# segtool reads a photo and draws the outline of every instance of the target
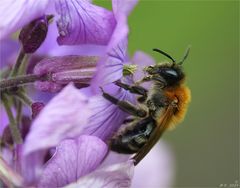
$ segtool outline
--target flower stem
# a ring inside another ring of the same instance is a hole
[[[18,76],[13,78],[8,78],[0,81],[0,90],[2,90],[13,87],[17,87],[30,83],[37,81],[45,81],[50,80],[50,76],[49,75],[39,76],[41,75],[29,74],[27,75]]]
[[[21,101],[17,101],[16,110],[16,122],[18,126],[21,122],[22,114],[22,102]]]
[[[13,77],[17,75],[19,70],[19,68],[21,65],[24,58],[26,54],[24,53],[23,49],[21,49],[18,56],[17,60],[10,74],[10,77]]]
[[[7,96],[4,94],[2,94],[2,100],[7,114],[9,119],[9,127],[11,131],[12,137],[15,143],[20,144],[22,143],[21,133],[20,132],[17,124],[15,120],[12,112],[11,109]]]
[[[21,176],[12,170],[12,168],[4,161],[2,157],[0,157],[0,187],[4,187],[2,186],[1,185],[1,181],[8,187],[12,188],[13,187],[22,187],[23,185],[23,180]]]
[[[31,106],[33,102],[32,101],[25,93],[24,91],[20,91],[16,93],[16,96],[24,103],[29,106]]]

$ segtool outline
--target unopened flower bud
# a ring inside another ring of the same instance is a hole
[[[32,111],[32,118],[34,119],[40,112],[44,107],[45,106],[44,103],[40,102],[35,102],[31,105]]]
[[[60,56],[56,57],[46,58],[40,61],[34,68],[34,74],[42,76],[42,75],[46,74],[50,75],[48,80],[46,81],[39,81],[35,82],[35,84],[36,88],[42,91],[53,92],[57,92],[61,90],[64,86],[71,82],[77,83],[79,87],[85,87],[89,85],[92,78],[96,70],[97,63],[99,59],[99,57],[95,56],[85,56],[70,55],[66,56]]]
[[[13,145],[14,142],[13,141],[11,133],[9,126],[5,127],[5,128],[3,132],[2,139],[2,143],[5,144],[9,145]]]
[[[44,41],[47,35],[48,30],[48,26],[49,22],[52,18],[52,16],[46,16],[46,15],[32,21],[31,23],[23,27],[19,35],[19,40],[21,41],[23,50],[26,53],[34,53],[41,45]]]

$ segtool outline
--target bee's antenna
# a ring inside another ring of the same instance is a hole
[[[164,55],[170,59],[171,59],[174,64],[175,61],[170,55],[165,52],[162,51],[162,50],[155,48],[152,50],[155,51]]]
[[[189,54],[191,46],[188,46],[188,47],[183,58],[183,59],[177,64],[182,65],[184,61],[185,61]]]

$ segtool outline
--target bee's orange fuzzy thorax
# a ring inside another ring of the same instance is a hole
[[[188,87],[184,86],[185,85],[181,85],[176,87],[167,89],[165,90],[165,94],[169,100],[173,101],[174,100],[177,98],[178,103],[177,104],[177,111],[173,114],[172,118],[170,118],[168,127],[166,128],[171,130],[171,129],[175,128],[176,125],[183,121],[184,118],[187,110],[188,105],[191,99],[191,93]]]

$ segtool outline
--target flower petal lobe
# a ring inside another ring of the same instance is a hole
[[[55,146],[62,140],[66,138],[71,138],[79,135],[82,129],[83,125],[87,124],[87,120],[90,113],[88,106],[88,101],[86,97],[70,84],[66,87],[46,105],[40,113],[36,118],[31,127],[30,132],[26,138],[24,150],[25,155],[37,150],[44,149]]]
[[[95,171],[86,176],[83,177],[78,180],[77,183],[73,183],[68,186],[64,187],[67,188],[76,188],[80,187],[93,188],[101,188],[105,187],[110,188],[129,188],[131,185],[131,180],[133,175],[134,169],[133,161],[129,161],[115,164]]]
[[[106,45],[110,39],[112,33],[116,24],[114,16],[112,12],[101,7],[96,6],[92,4],[85,0],[74,0],[68,1],[64,0],[60,0],[55,3],[57,12],[60,16],[60,18],[57,22],[59,33],[60,35],[57,40],[60,45],[65,45],[88,44],[93,44]]]
[[[69,139],[62,141],[57,148],[56,152],[53,157],[47,164],[45,169],[42,174],[38,187],[61,187],[66,185],[70,183],[70,182],[74,182],[81,177],[91,172],[97,168],[105,156],[107,152],[107,148],[106,144],[96,137],[92,136],[85,136],[83,135],[76,139]]]

